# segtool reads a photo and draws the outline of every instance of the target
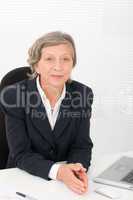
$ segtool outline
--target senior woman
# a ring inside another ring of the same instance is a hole
[[[91,157],[91,153],[93,145],[89,133],[90,128],[91,106],[93,99],[93,94],[91,88],[77,81],[71,79],[71,74],[73,69],[76,64],[76,52],[73,38],[68,34],[58,31],[48,33],[37,39],[28,52],[29,53],[28,62],[30,64],[32,71],[29,78],[16,84],[6,87],[1,93],[0,104],[6,116],[6,125],[7,137],[9,148],[9,157],[7,167],[17,167],[39,177],[49,180],[53,179],[61,181],[72,190],[78,194],[82,194],[86,192],[88,188],[88,179],[87,172],[90,165]]]

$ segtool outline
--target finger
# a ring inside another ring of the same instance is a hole
[[[76,183],[81,188],[87,187],[86,182],[84,182],[84,179],[81,180],[81,178],[80,177],[77,177],[78,175],[76,176],[76,174],[75,173],[76,171],[74,170],[74,172],[72,172],[72,180],[74,181],[74,183]],[[75,164],[72,164],[70,165],[71,169],[74,169],[75,166],[74,166]],[[79,172],[79,174],[84,172]],[[78,171],[77,174],[78,174]],[[73,170],[72,170],[73,171]]]
[[[70,188],[74,191],[79,194],[81,194],[85,192],[86,192],[85,188],[82,188],[82,189],[74,183],[73,182],[70,186]]]
[[[67,182],[68,187],[70,187],[71,189],[71,187],[77,191],[75,192],[82,194],[84,192],[86,192],[86,188],[84,187],[84,183],[77,178],[75,176],[71,171],[71,181]]]
[[[80,188],[84,188],[84,184],[80,179],[76,177],[74,172],[70,171],[71,177],[72,184],[73,183],[77,184]]]
[[[86,185],[88,185],[88,177],[86,173],[80,173],[80,176],[82,180],[83,180]]]
[[[70,187],[71,190],[76,193],[80,195],[84,193],[82,191],[77,189],[74,187]]]
[[[71,182],[76,184],[78,187],[83,188],[84,188],[84,184],[80,179],[75,176],[74,172],[70,170],[70,178]]]
[[[81,174],[82,175],[86,175],[87,177],[87,173],[84,171],[80,170],[78,171],[74,171],[74,173],[77,173],[75,174],[80,175]]]
[[[87,186],[88,188],[88,179],[87,175],[83,175],[85,174],[81,175],[81,177],[80,177],[83,182],[84,182],[86,188]]]
[[[84,185],[83,181],[82,181],[73,174],[73,178],[72,176],[73,180],[73,182],[79,186],[80,188],[84,188],[85,185]]]
[[[80,163],[74,163],[78,166],[82,167],[84,166]]]
[[[87,173],[83,171],[79,170],[81,171],[75,171],[76,174],[87,176]]]
[[[72,186],[74,187],[80,191],[84,192],[85,191],[85,187],[81,187],[75,183],[73,181]]]
[[[86,171],[87,169],[83,167],[84,166],[80,163],[75,163],[76,166],[80,167],[81,170]]]
[[[81,169],[81,167],[74,164],[70,164],[72,165],[69,165],[70,169],[76,171],[80,171]]]
[[[83,180],[83,182],[86,188],[87,186],[88,188],[88,175],[87,177],[86,173],[79,172],[75,172],[75,173],[78,179],[79,178],[82,182]]]
[[[69,168],[70,166],[71,170],[76,171],[81,171],[79,170],[84,171],[85,171],[87,170],[80,165],[76,163],[77,164],[69,164]]]
[[[80,179],[80,172],[78,171],[74,171],[75,176]]]

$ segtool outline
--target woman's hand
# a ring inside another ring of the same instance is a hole
[[[87,192],[88,186],[88,177],[86,173],[86,168],[83,167],[82,164],[78,163],[75,164],[80,167],[80,170],[78,171],[74,171],[74,172],[77,177],[78,178],[83,182]]]
[[[66,184],[67,186],[68,187],[75,192],[79,194],[82,194],[86,192],[88,188],[88,178],[86,172],[85,173],[86,169],[79,163],[74,163],[76,164],[65,164],[61,165],[58,171],[57,176],[57,180],[60,180]]]

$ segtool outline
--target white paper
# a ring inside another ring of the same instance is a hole
[[[15,187],[14,189],[13,187],[6,185],[0,185],[0,200],[23,200],[21,199],[23,198],[19,199],[21,198],[16,195]]]

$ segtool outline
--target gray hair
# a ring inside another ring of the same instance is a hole
[[[28,53],[29,57],[28,57],[27,61],[29,64],[31,68],[31,74],[29,74],[30,78],[35,78],[37,75],[35,68],[36,67],[35,65],[37,64],[41,57],[42,50],[44,47],[53,46],[61,44],[71,44],[71,45],[73,49],[73,67],[75,66],[77,61],[76,52],[75,44],[73,39],[69,34],[58,31],[54,31],[56,32],[51,32],[44,35],[36,40],[31,47],[30,49],[29,47]],[[70,79],[67,81],[71,82],[72,80]]]

